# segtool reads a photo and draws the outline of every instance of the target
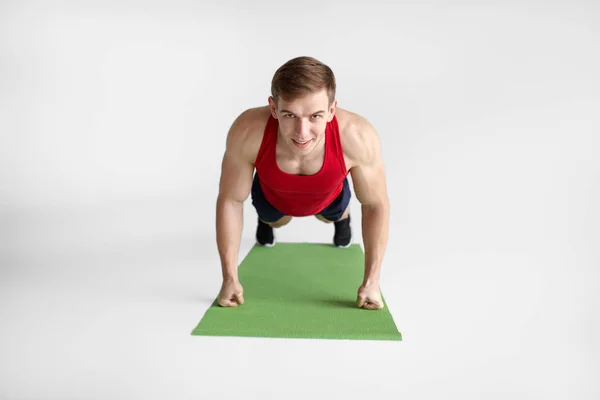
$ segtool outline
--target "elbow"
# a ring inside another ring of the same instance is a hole
[[[377,212],[385,212],[385,213],[389,212],[390,208],[390,203],[388,198],[386,196],[386,198],[379,200],[381,201],[366,203],[362,203],[361,205],[362,209],[366,211]]]

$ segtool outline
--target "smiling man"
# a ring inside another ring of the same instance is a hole
[[[333,245],[344,248],[349,246],[352,240],[351,219],[349,208],[351,193],[347,178],[351,174],[355,194],[361,204],[365,265],[364,281],[357,291],[357,307],[369,309],[384,308],[379,286],[380,269],[387,243],[389,220],[389,202],[387,194],[385,173],[378,135],[366,119],[354,113],[337,107],[335,76],[328,66],[311,57],[298,57],[287,62],[278,69],[273,77],[267,106],[249,109],[240,114],[233,123],[228,133],[222,167],[217,206],[217,243],[222,265],[223,283],[219,296],[219,304],[225,307],[243,304],[243,289],[237,275],[238,255],[243,222],[243,203],[250,194],[258,216],[256,239],[259,244],[268,247],[276,245],[274,230],[288,224],[293,217],[314,216],[320,220],[334,225]]]

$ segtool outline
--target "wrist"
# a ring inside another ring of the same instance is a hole
[[[379,277],[373,276],[369,277],[365,277],[362,284],[364,286],[378,286],[379,284]]]
[[[224,281],[226,281],[235,282],[239,280],[238,276],[237,269],[233,268],[223,268],[222,274],[223,280]]]

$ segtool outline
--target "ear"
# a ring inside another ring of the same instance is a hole
[[[331,106],[330,105],[329,113],[329,117],[328,122],[331,122],[335,114],[336,109],[337,105],[337,100],[334,100]]]
[[[272,115],[276,120],[277,118],[277,105],[273,97],[271,96],[269,96],[268,100],[269,104],[269,108]]]

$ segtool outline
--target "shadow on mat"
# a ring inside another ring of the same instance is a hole
[[[335,308],[357,308],[355,301],[344,300],[336,299],[320,299],[314,301],[317,302],[321,304]]]
[[[317,305],[323,307],[329,308],[333,308],[352,309],[357,308],[355,301],[335,299],[325,299],[305,298],[300,300],[298,299],[285,299],[296,304],[300,303],[308,306],[313,306]],[[218,299],[214,299],[210,301],[212,307],[220,307],[218,304]],[[245,300],[251,302],[257,299],[250,297]],[[268,299],[268,297],[263,297],[263,299]],[[207,299],[205,298],[202,300],[207,301]],[[271,302],[275,300],[270,299]]]

